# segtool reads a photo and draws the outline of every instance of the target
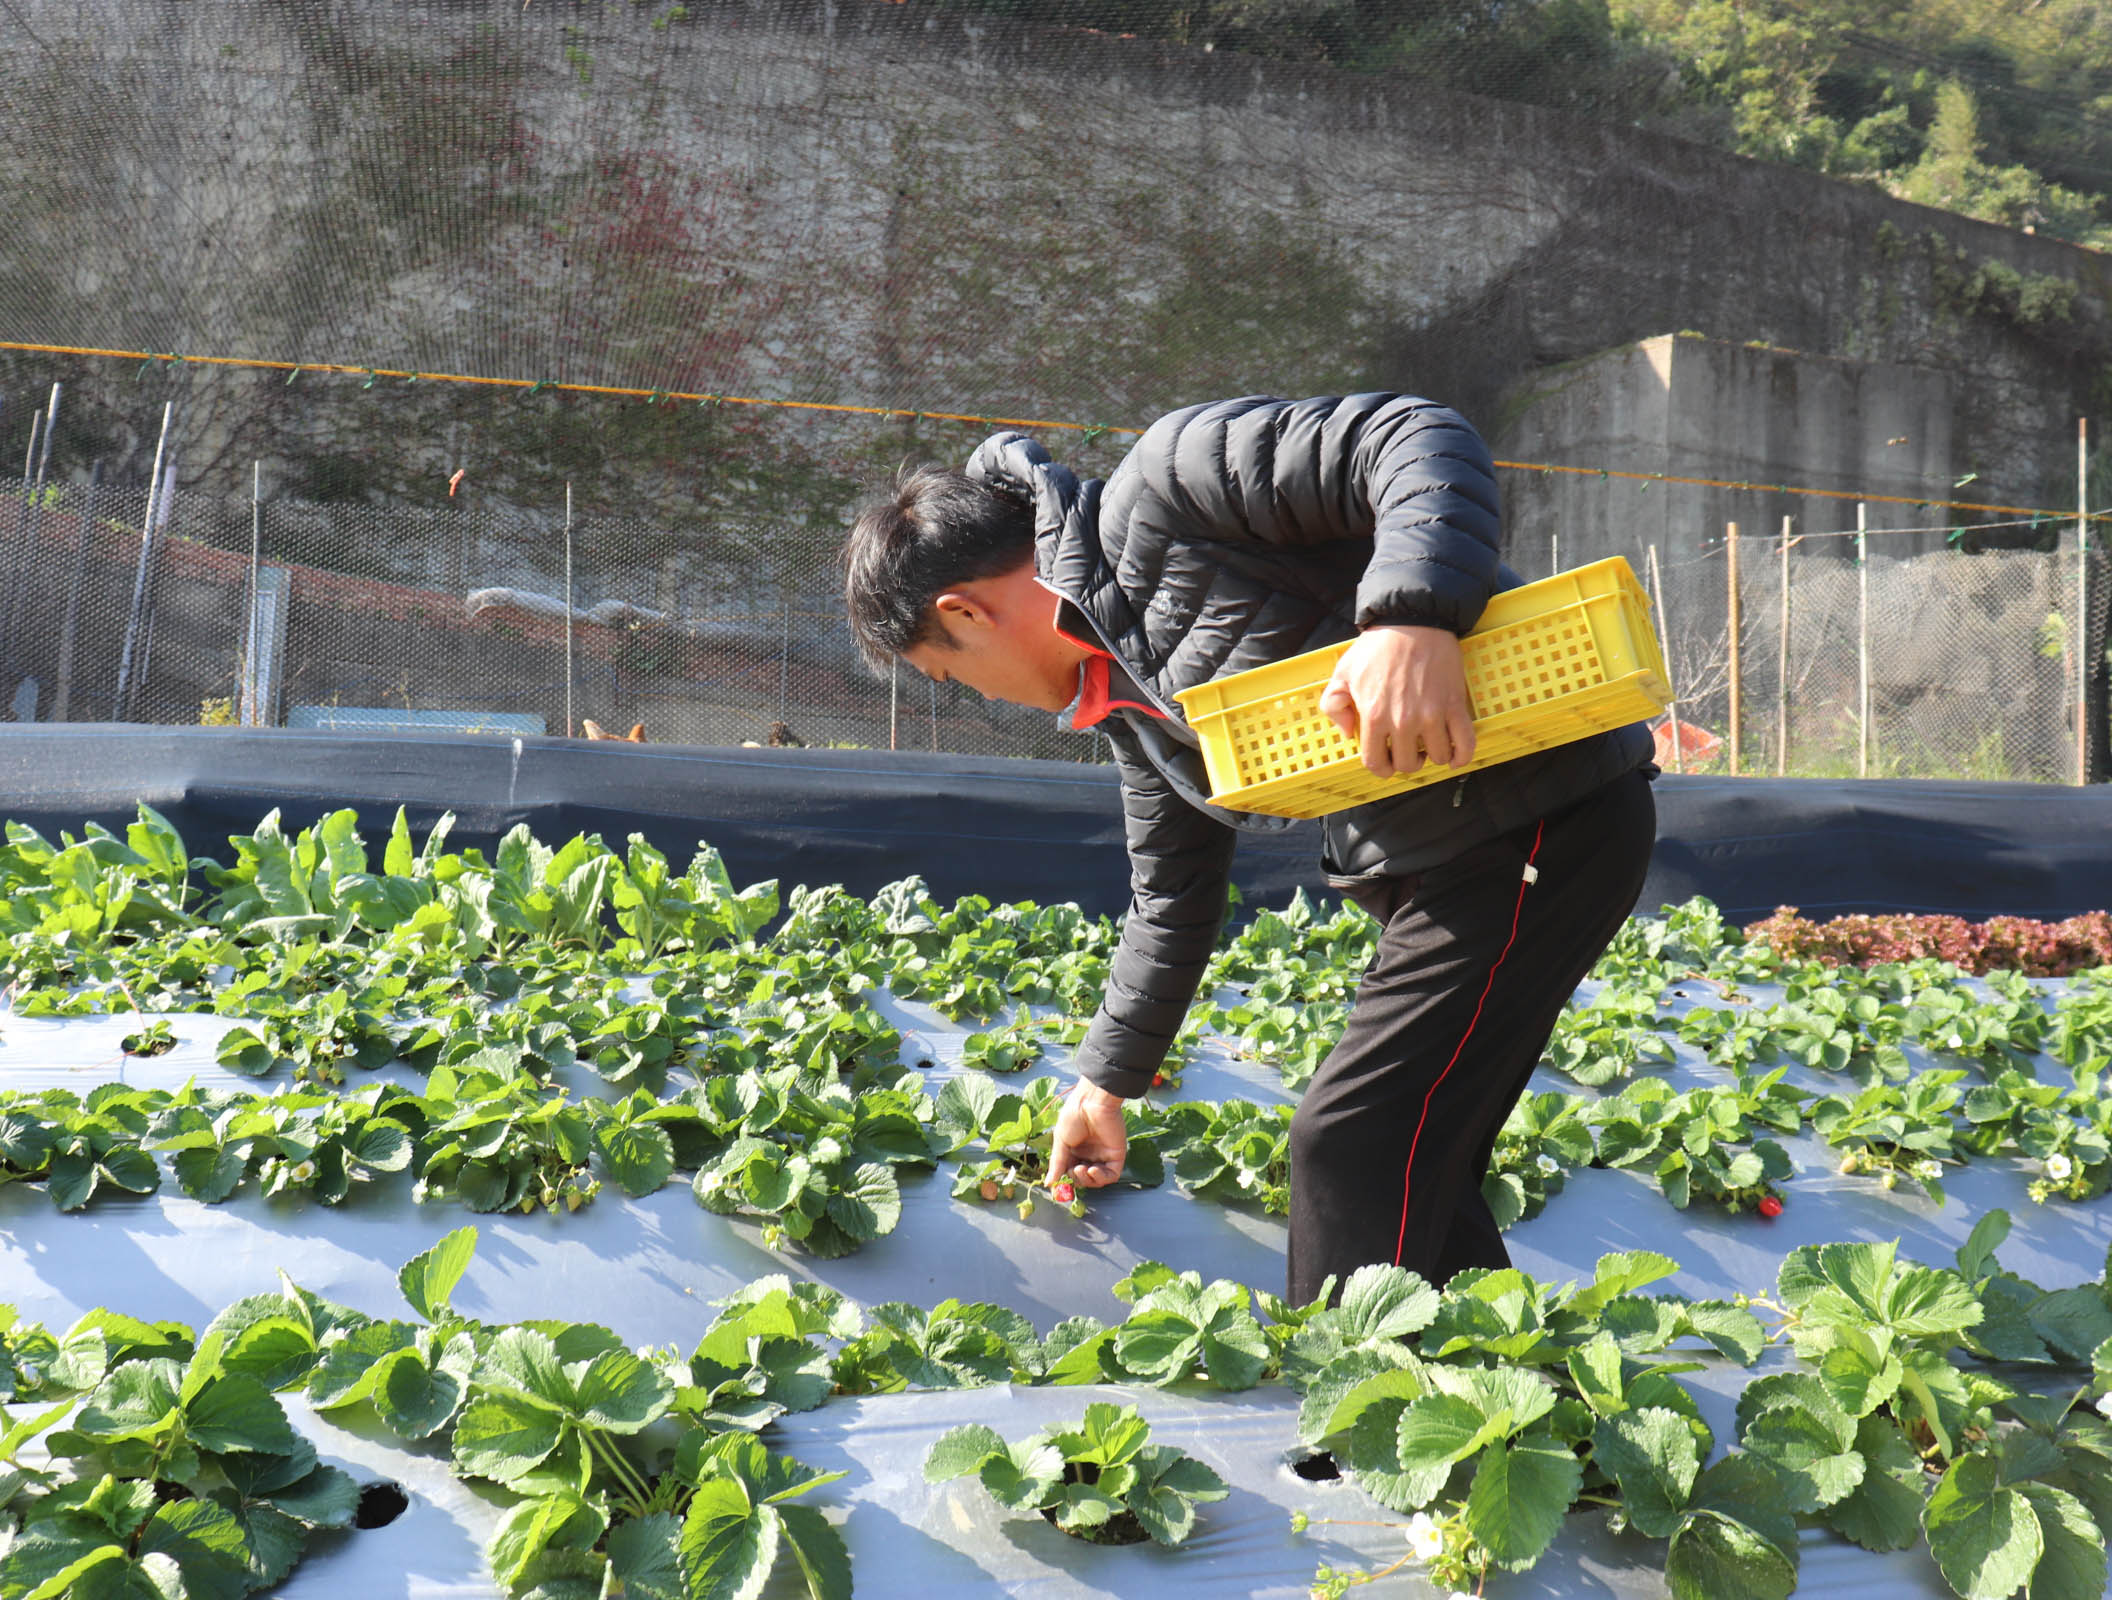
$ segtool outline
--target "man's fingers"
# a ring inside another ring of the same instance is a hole
[[[1359,737],[1357,713],[1354,700],[1343,680],[1337,676],[1332,678],[1322,693],[1318,702],[1320,711],[1331,720],[1346,739],[1355,740]]]
[[[1451,738],[1452,764],[1462,768],[1472,761],[1476,746],[1476,736],[1471,710],[1468,706],[1460,704],[1454,706],[1449,715]]]
[[[1383,777],[1392,776],[1398,754],[1391,747],[1392,729],[1380,718],[1367,716],[1361,719],[1360,752],[1363,763],[1375,776]]]
[[[1441,718],[1434,718],[1425,724],[1420,736],[1422,751],[1432,765],[1446,765],[1452,763],[1453,745],[1448,727]]]

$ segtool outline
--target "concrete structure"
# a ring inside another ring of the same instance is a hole
[[[1497,448],[1507,459],[1725,483],[1842,489],[1841,499],[1554,473],[1511,472],[1504,477],[1510,558],[1528,576],[1619,553],[1644,572],[1646,548],[1655,543],[1665,561],[1689,561],[1720,545],[1730,521],[1747,537],[1776,539],[1786,515],[1800,533],[1856,527],[1856,495],[1951,498],[1956,477],[1956,382],[1946,370],[1814,355],[1757,344],[1733,344],[1692,335],[1661,335],[1537,373],[1505,394]],[[1868,525],[1878,529],[1927,528],[1966,516],[1878,500],[1867,503]],[[1946,534],[1892,534],[1882,543],[1886,555],[1903,556],[1943,546]],[[1813,549],[1847,555],[1853,542],[1835,539]]]
[[[1502,438],[1504,391],[1598,352],[1675,329],[1951,376],[1952,455],[1919,492],[1976,470],[1985,499],[2059,505],[2073,479],[2073,417],[2112,392],[2112,257],[1896,201],[1876,191],[1598,120],[1376,77],[883,0],[716,0],[683,8],[361,0],[316,9],[262,0],[24,0],[0,13],[0,146],[8,150],[8,228],[0,238],[0,339],[459,372],[1124,426],[1223,393],[1408,388],[1447,399]],[[568,481],[582,513],[660,517],[668,539],[620,558],[671,590],[745,558],[707,543],[727,516],[830,529],[861,483],[908,455],[959,459],[977,430],[927,421],[669,406],[325,377],[22,356],[0,359],[0,446],[19,443],[33,393],[63,375],[73,394],[53,468],[136,483],[154,441],[135,432],[168,394],[181,399],[186,485],[235,501],[261,456],[268,493],[444,507],[451,473],[467,468],[463,499],[521,508],[525,549],[559,520]],[[373,562],[375,575],[454,591],[487,580],[434,539]],[[1827,422],[1796,436],[1778,431],[1758,457],[1799,482],[1848,468]],[[1088,473],[1107,470],[1128,437],[1050,431],[1050,444]],[[1542,426],[1556,460],[1589,453]],[[1797,364],[1799,396],[1826,380]]]

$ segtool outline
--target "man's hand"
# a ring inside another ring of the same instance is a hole
[[[1121,1098],[1081,1077],[1066,1097],[1053,1129],[1049,1174],[1051,1184],[1068,1174],[1078,1185],[1095,1189],[1115,1183],[1121,1175],[1128,1145]]]
[[[1344,652],[1318,705],[1349,739],[1359,742],[1364,765],[1379,778],[1416,773],[1425,761],[1462,768],[1473,758],[1475,735],[1458,638],[1446,629],[1420,626],[1384,625],[1369,628]]]

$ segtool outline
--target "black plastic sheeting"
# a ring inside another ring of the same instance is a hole
[[[91,819],[120,830],[143,800],[171,819],[195,853],[229,858],[227,842],[277,807],[289,831],[346,805],[359,811],[371,842],[401,804],[419,837],[446,811],[455,813],[454,845],[486,848],[522,821],[547,842],[595,831],[617,847],[635,831],[682,864],[701,839],[720,848],[738,882],[839,883],[860,894],[915,872],[943,899],[978,892],[997,900],[1076,901],[1095,914],[1127,906],[1127,871],[1113,768],[1085,764],[887,752],[685,747],[460,735],[357,735],[249,729],[0,724],[0,814],[55,836]],[[1641,904],[1647,910],[1703,893],[1738,921],[1760,917],[1785,904],[1826,916],[1851,911],[1938,911],[1976,917],[2003,913],[2055,918],[2112,906],[2112,788],[1936,782],[1665,778],[1658,780],[1659,842]],[[1280,903],[1298,886],[1320,889],[1318,825],[1242,842],[1235,878],[1251,902]]]

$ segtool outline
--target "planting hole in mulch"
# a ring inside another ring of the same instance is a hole
[[[1102,1545],[1130,1545],[1146,1542],[1150,1537],[1134,1514],[1125,1510],[1115,1515],[1102,1525],[1060,1530],[1072,1537]],[[1100,1469],[1093,1463],[1067,1462],[1063,1479],[1067,1483],[1096,1483]],[[1042,1506],[1039,1513],[1052,1524],[1056,1524],[1056,1509]]]
[[[1331,1453],[1322,1451],[1299,1456],[1290,1462],[1291,1469],[1297,1477],[1309,1482],[1321,1482],[1338,1481],[1342,1475],[1341,1470]]]
[[[408,1497],[398,1484],[382,1481],[366,1485],[361,1488],[354,1518],[354,1528],[365,1530],[386,1526],[396,1520],[408,1507]]]

